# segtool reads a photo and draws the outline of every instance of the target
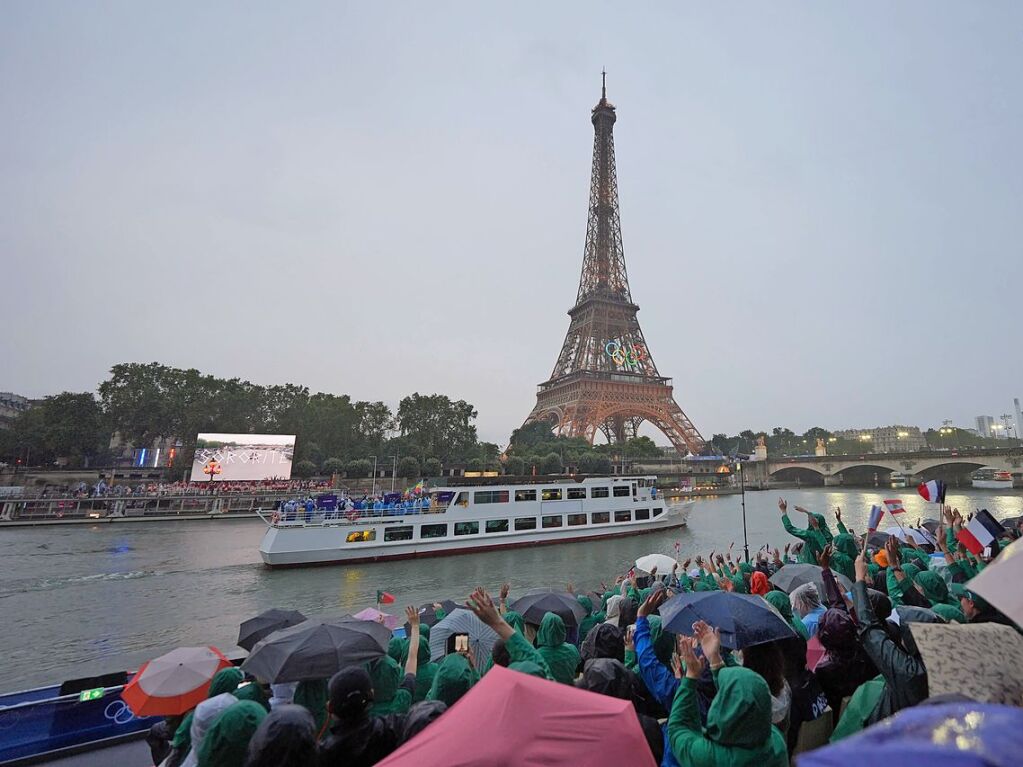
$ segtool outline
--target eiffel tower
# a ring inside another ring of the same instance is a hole
[[[627,278],[620,224],[618,190],[613,134],[617,110],[606,98],[606,73],[602,73],[602,96],[591,115],[594,139],[588,221],[582,270],[575,306],[569,311],[570,325],[560,354],[549,380],[539,385],[536,405],[525,422],[549,422],[557,434],[584,438],[592,444],[598,428],[611,444],[636,437],[640,424],[647,420],[665,434],[680,454],[699,454],[706,445],[699,432],[675,401],[671,379],[659,374],[637,319],[638,306],[633,302]]]

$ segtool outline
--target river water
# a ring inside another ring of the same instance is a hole
[[[743,533],[739,495],[696,500],[686,528],[626,538],[367,565],[268,570],[261,563],[257,548],[265,526],[258,520],[234,520],[51,526],[0,530],[0,692],[104,672],[133,668],[152,657],[180,645],[214,644],[226,651],[234,650],[239,622],[269,607],[295,608],[307,614],[353,612],[373,604],[378,588],[396,594],[399,606],[451,598],[461,602],[477,583],[494,590],[507,579],[515,591],[573,581],[579,588],[590,588],[627,570],[636,557],[655,551],[671,555],[678,540],[683,557],[725,548],[734,540],[736,554],[741,553]],[[791,510],[795,504],[830,515],[840,505],[847,525],[862,531],[871,504],[883,497],[901,497],[906,505],[904,524],[935,514],[934,505],[925,503],[914,491],[820,489],[784,490],[794,524],[805,525],[803,516]],[[781,546],[789,539],[780,525],[776,491],[746,493],[747,525],[751,552],[768,542]],[[997,518],[1023,514],[1023,493],[970,490],[950,494],[947,501],[964,512],[986,507]]]

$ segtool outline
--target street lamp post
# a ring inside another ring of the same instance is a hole
[[[745,560],[747,564],[750,562],[747,528],[745,500],[745,495],[744,474],[741,460],[735,464],[739,474],[741,495],[741,503],[743,523],[744,549]]]
[[[397,456],[392,456],[392,463],[391,492],[393,493],[395,488],[396,470],[396,466]]]
[[[372,484],[371,496],[375,496],[376,489],[377,467],[377,455],[371,456],[373,459]]]

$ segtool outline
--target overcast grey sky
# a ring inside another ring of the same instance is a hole
[[[624,244],[632,291],[655,363],[675,381],[677,400],[705,435],[744,428],[962,423],[981,413],[1004,413],[1023,391],[1021,329],[1023,5],[1014,2],[770,3],[605,4],[601,3],[259,3],[9,2],[0,5],[0,388],[32,396],[95,388],[115,362],[152,360],[265,383],[292,381],[320,390],[391,402],[412,391],[444,393],[477,405],[481,437],[503,443],[535,403],[535,385],[549,377],[566,330],[581,266],[592,143],[589,115],[606,65],[609,97],[618,107],[616,138]]]

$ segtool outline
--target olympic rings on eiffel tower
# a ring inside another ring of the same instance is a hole
[[[638,367],[641,362],[647,358],[647,354],[643,344],[633,344],[616,340],[611,340],[605,346],[605,352],[618,367],[630,367],[634,368]]]

